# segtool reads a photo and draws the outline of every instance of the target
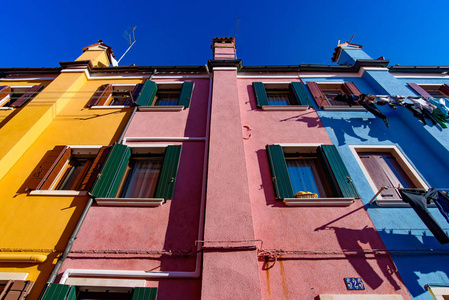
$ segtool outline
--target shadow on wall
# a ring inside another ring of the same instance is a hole
[[[260,170],[262,184],[260,186],[259,190],[263,190],[267,206],[278,207],[282,207],[289,208],[281,201],[275,200],[275,195],[273,186],[272,182],[271,173],[268,161],[267,153],[265,149],[261,149],[256,151],[256,153]]]
[[[317,115],[315,111],[316,110],[310,110],[310,109],[304,113],[302,113],[299,115],[280,120],[280,122],[282,122],[293,121],[306,123],[309,128],[320,128],[324,127],[320,119]],[[311,114],[315,116],[310,117],[306,116],[304,116],[308,114]]]

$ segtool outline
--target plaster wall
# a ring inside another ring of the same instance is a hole
[[[393,266],[387,255],[374,257],[369,255],[353,256],[344,254],[340,249],[380,249],[384,247],[361,201],[357,200],[349,207],[287,207],[282,202],[274,200],[274,192],[268,160],[265,148],[266,144],[285,143],[303,144],[310,143],[333,144],[315,109],[309,109],[305,111],[264,111],[257,108],[252,85],[252,81],[272,82],[287,81],[280,79],[260,78],[256,79],[239,79],[238,84],[242,125],[247,126],[243,131],[245,154],[255,235],[256,239],[262,241],[260,247],[267,250],[279,249],[296,251],[301,254],[281,256],[276,261],[262,257],[258,259],[260,279],[263,299],[313,299],[322,294],[361,294],[365,293],[392,294],[402,294],[408,300],[407,291],[397,274],[389,274],[387,270]],[[362,292],[347,291],[343,277],[361,277],[365,284],[366,290]],[[361,79],[357,78],[329,79],[334,82],[355,81],[357,86],[363,85],[363,89],[370,90],[369,85],[360,83]],[[307,80],[321,82],[328,79],[317,78]],[[321,255],[327,251],[334,251],[332,255]]]
[[[338,64],[343,65],[351,65],[355,64],[356,60],[361,59],[370,59],[372,58],[361,49],[352,47],[348,46],[350,47],[341,47],[341,52],[340,56],[338,60]]]

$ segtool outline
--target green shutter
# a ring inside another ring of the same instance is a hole
[[[138,287],[134,288],[132,300],[155,300],[156,298],[158,289],[156,288],[145,288]]]
[[[293,94],[296,101],[298,105],[308,105],[309,107],[313,107],[313,104],[307,92],[303,83],[299,82],[293,82],[289,84],[290,90]]]
[[[264,85],[262,82],[253,82],[253,88],[256,100],[257,107],[261,108],[261,107],[265,105],[269,105],[268,103],[268,99]]]
[[[177,172],[179,163],[179,159],[181,151],[181,145],[169,145],[166,149],[162,167],[156,189],[155,193],[154,198],[172,199],[173,195]]]
[[[146,80],[140,92],[140,94],[138,98],[137,97],[136,105],[139,106],[151,106],[152,104],[157,91],[157,84],[154,82],[150,80]]]
[[[340,196],[350,198],[360,198],[357,190],[341,157],[338,152],[337,148],[333,145],[322,145],[319,149],[319,151],[326,159],[328,167],[330,168],[333,174],[332,180],[339,189],[341,193]]]
[[[266,147],[268,159],[269,161],[271,174],[275,192],[275,198],[279,200],[286,198],[293,198],[294,196],[293,190],[288,172],[283,150],[281,146],[277,145],[267,145]]]
[[[99,177],[96,181],[91,191],[91,195],[94,197],[103,198],[113,198],[115,197],[120,184],[122,178],[124,174],[130,158],[131,154],[130,148],[128,146],[120,144],[115,144],[112,148],[105,162],[101,171],[100,172]]]
[[[76,298],[76,288],[68,285],[56,284],[52,283],[47,286],[45,290],[41,295],[39,299],[40,300],[75,300]]]
[[[178,105],[183,106],[186,108],[189,107],[190,102],[192,95],[193,90],[194,82],[184,82],[181,90],[178,102]]]

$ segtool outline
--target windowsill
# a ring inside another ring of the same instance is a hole
[[[121,108],[119,109],[124,108],[129,108],[132,106],[118,105],[110,105],[108,106],[92,106],[89,108],[94,109],[114,109]]]
[[[279,105],[264,105],[263,107],[262,105],[262,110],[271,111],[303,111],[308,109],[310,107],[307,105],[287,105],[283,106]]]
[[[323,207],[324,206],[328,207],[345,206],[349,206],[354,203],[355,198],[284,198],[283,202],[288,206],[319,206]]]
[[[138,106],[138,110],[141,111],[180,111],[184,110],[185,107],[183,106]]]
[[[331,106],[323,106],[322,109],[326,111],[367,111],[364,107],[360,106],[347,107]]]
[[[0,110],[10,110],[14,109],[14,107],[0,107]]]
[[[373,201],[377,206],[382,207],[400,208],[402,207],[406,208],[410,208],[411,206],[407,203],[406,203],[401,200],[384,200],[381,199]],[[433,203],[427,205],[428,208],[433,208],[438,207]]]
[[[33,195],[52,196],[83,196],[87,195],[87,191],[64,190],[63,190],[33,190],[29,192],[29,195]]]
[[[107,206],[134,206],[155,207],[160,206],[164,203],[165,199],[161,198],[95,198],[96,202],[98,205]]]

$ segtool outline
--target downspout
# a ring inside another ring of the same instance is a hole
[[[86,217],[88,212],[94,201],[94,198],[90,197],[72,233],[67,244],[62,256],[60,256],[47,281],[47,284],[55,283],[54,282],[64,262],[71,250],[83,223]],[[137,106],[135,106],[126,124],[118,141],[118,143],[121,143],[127,130],[134,115],[137,110]],[[154,72],[150,75],[149,79],[151,79],[156,71],[155,69]]]
[[[59,283],[64,284],[70,275],[96,277],[114,277],[137,278],[199,278],[201,275],[202,260],[201,243],[197,243],[197,255],[195,267],[195,271],[191,272],[173,271],[137,271],[115,270],[89,269],[67,269],[63,274]],[[213,79],[206,64],[206,70],[209,76],[209,89],[208,104],[206,120],[205,147],[204,153],[202,187],[200,209],[200,214],[198,234],[198,241],[203,240],[205,216],[206,188],[207,182],[207,172],[209,152],[209,141],[210,129],[211,109],[212,87]]]

